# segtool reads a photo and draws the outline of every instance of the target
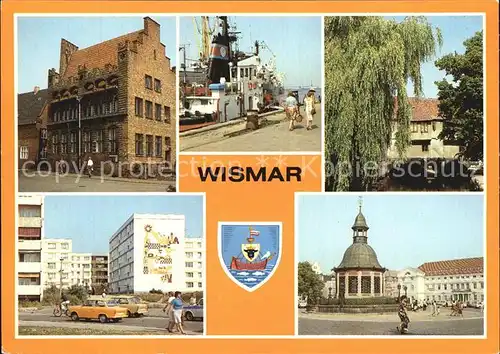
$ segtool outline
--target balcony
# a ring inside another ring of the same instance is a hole
[[[40,273],[41,271],[41,263],[39,262],[19,262],[17,265],[17,269],[18,273]]]
[[[42,218],[38,217],[19,217],[19,227],[29,227],[38,228],[42,227]]]
[[[42,287],[39,285],[18,285],[18,294],[19,296],[28,295],[41,295],[42,293]]]
[[[25,250],[40,250],[42,249],[42,245],[41,240],[18,240],[18,248],[20,251]]]

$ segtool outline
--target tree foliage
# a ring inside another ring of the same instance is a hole
[[[298,267],[298,292],[300,296],[307,295],[309,301],[314,301],[321,296],[322,291],[324,287],[324,283],[321,279],[320,276],[313,271],[312,266],[309,262],[299,262]]]
[[[464,147],[463,158],[473,160],[482,160],[483,156],[483,43],[483,32],[480,31],[464,42],[465,50],[463,54],[454,53],[448,54],[436,61],[435,65],[441,70],[445,71],[446,75],[450,77],[451,81],[446,78],[436,83],[438,90],[440,116],[444,118],[444,127],[439,139],[455,141]]]
[[[325,138],[325,149],[327,164],[327,190],[368,190],[377,176],[377,167],[373,164],[379,164],[384,160],[391,143],[393,119],[397,121],[398,127],[395,137],[395,144],[399,154],[403,159],[410,142],[409,126],[411,115],[411,109],[407,95],[407,83],[412,81],[414,89],[414,95],[418,97],[422,95],[422,83],[421,64],[432,59],[442,41],[440,31],[432,27],[425,17],[408,17],[399,22],[378,17],[326,17],[325,22],[325,69],[326,93],[325,108],[326,115]]]

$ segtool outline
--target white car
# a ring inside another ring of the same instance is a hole
[[[184,306],[183,309],[185,318],[187,321],[191,321],[195,319],[195,318],[202,319],[204,318],[203,303],[203,299],[204,298],[200,299],[196,305],[192,305]]]

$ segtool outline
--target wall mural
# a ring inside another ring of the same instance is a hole
[[[143,257],[144,266],[143,273],[147,275],[152,274],[161,275],[161,281],[165,283],[172,283],[172,252],[175,250],[171,246],[179,243],[178,238],[171,233],[168,235],[155,231],[151,225],[146,225],[144,229],[145,230],[144,245],[144,259]]]

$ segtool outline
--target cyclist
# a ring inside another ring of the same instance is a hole
[[[61,298],[61,304],[60,306],[62,311],[66,311],[67,307],[67,306],[70,302],[66,294],[66,293],[63,292]]]

